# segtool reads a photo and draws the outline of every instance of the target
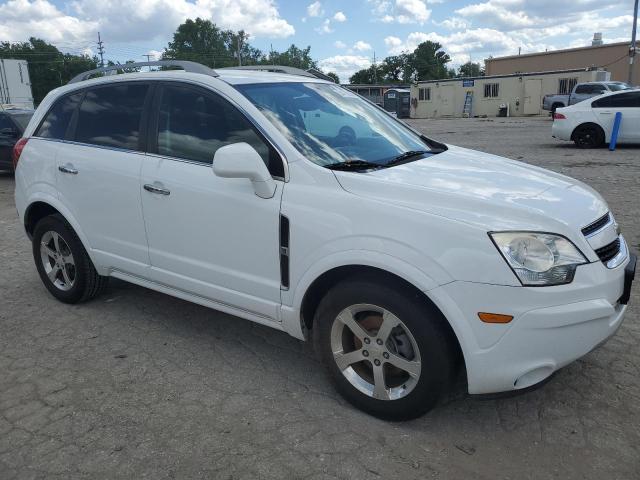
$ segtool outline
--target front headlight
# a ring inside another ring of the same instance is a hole
[[[528,286],[546,286],[566,284],[572,282],[577,265],[588,263],[586,259],[573,243],[564,237],[554,234],[530,232],[493,232],[489,234],[498,249],[523,285]]]

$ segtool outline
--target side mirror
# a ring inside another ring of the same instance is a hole
[[[275,194],[276,188],[276,184],[259,154],[252,146],[243,142],[228,145],[220,148],[215,152],[213,163],[213,171],[217,176],[225,178],[248,178],[252,183],[256,195],[262,198],[271,198]]]
[[[3,136],[7,137],[16,138],[18,133],[15,129],[11,128],[2,128],[4,129],[0,129],[0,135]]]

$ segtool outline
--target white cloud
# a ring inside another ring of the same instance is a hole
[[[324,10],[323,10],[321,2],[317,1],[307,6],[307,15],[310,17],[320,17],[324,15]]]
[[[295,28],[281,17],[274,0],[142,0],[138,2],[123,0],[105,0],[98,2],[91,0],[69,0],[60,8],[47,0],[10,0],[0,6],[0,39],[23,40],[31,35],[56,43],[62,41],[73,43],[94,43],[97,32],[101,32],[105,42],[167,41],[180,23],[189,18],[201,17],[212,21],[222,28],[237,30],[243,29],[254,37],[284,38],[295,34]]]
[[[53,42],[85,42],[97,32],[98,22],[94,20],[82,20],[76,17],[64,13],[47,0],[36,0],[32,2],[25,0],[11,0],[4,4],[0,5],[0,37],[4,40],[23,41],[32,35]]]
[[[331,33],[334,31],[331,27],[331,23],[329,19],[325,19],[320,26],[315,29],[316,32],[320,34],[324,34]]]
[[[359,40],[354,44],[353,49],[353,50],[360,51],[364,51],[371,50],[372,46],[368,43],[365,42],[361,40]]]
[[[428,20],[432,12],[427,8],[426,3],[422,0],[396,0],[396,6],[395,10],[396,14],[396,20],[400,23],[417,23],[422,24]]]
[[[334,14],[333,19],[338,22],[345,22],[347,19],[346,15],[341,11],[339,11]]]
[[[452,17],[440,22],[434,22],[435,25],[443,27],[450,30],[455,30],[466,29],[470,27],[470,25],[468,21],[462,18],[458,17]]]
[[[322,70],[335,72],[340,78],[341,82],[346,82],[356,71],[367,68],[371,65],[371,61],[368,57],[355,55],[338,55],[320,60],[319,65]]]
[[[334,47],[339,49],[343,49],[347,47],[347,45],[343,42],[339,40],[338,40],[334,42]]]
[[[372,5],[372,9],[374,16],[384,23],[389,23],[396,22],[402,24],[418,23],[422,25],[431,17],[431,10],[427,8],[426,0],[397,0],[393,1],[387,0],[368,0]]]

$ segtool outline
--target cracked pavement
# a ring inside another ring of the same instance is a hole
[[[42,286],[33,264],[30,245],[18,221],[13,201],[13,177],[0,174],[0,431],[0,479],[222,478],[227,479],[261,478],[350,479],[400,478],[481,479],[640,479],[640,290],[636,281],[625,324],[609,342],[559,372],[550,382],[535,391],[505,399],[470,398],[459,388],[436,410],[415,421],[391,424],[362,414],[344,402],[334,391],[308,344],[295,340],[286,334],[120,281],[112,281],[105,295],[89,303],[71,307],[55,301]],[[551,138],[548,118],[525,119],[479,119],[415,120],[410,123],[439,140],[519,159],[584,180],[606,196],[631,245],[637,250],[640,242],[640,149],[627,147],[610,154],[606,149],[583,151]]]

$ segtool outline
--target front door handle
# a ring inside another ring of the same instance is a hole
[[[63,165],[58,167],[58,170],[63,173],[71,174],[75,175],[78,174],[78,170],[74,168],[73,167],[72,165],[68,164],[67,165]]]
[[[163,195],[170,195],[170,190],[154,184],[145,184],[143,188],[148,192]]]

